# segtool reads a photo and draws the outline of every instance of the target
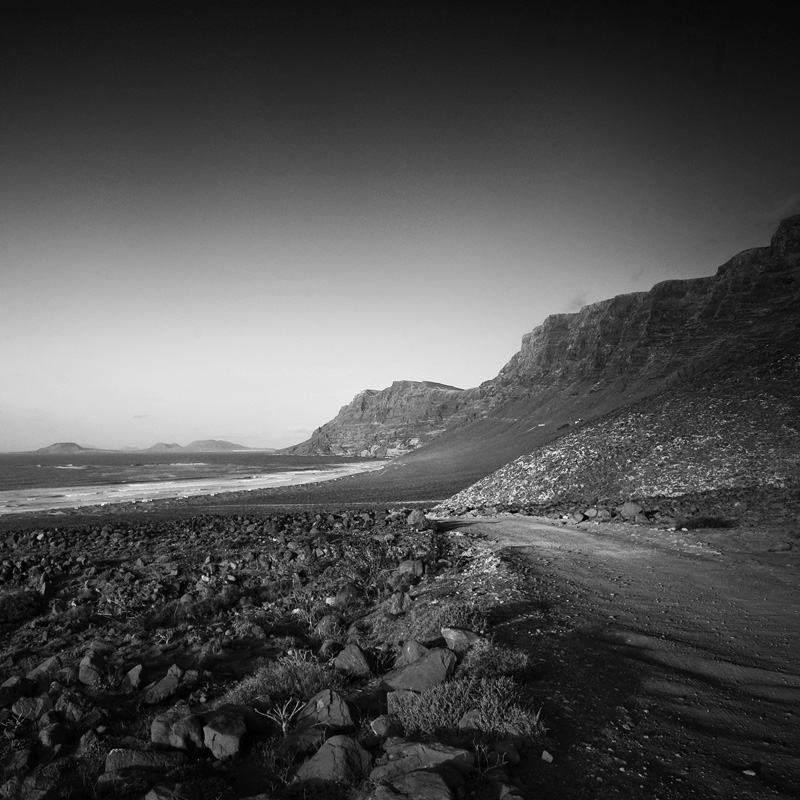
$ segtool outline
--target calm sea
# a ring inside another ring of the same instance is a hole
[[[349,459],[333,456],[279,456],[263,451],[244,451],[197,453],[162,453],[87,451],[76,454],[64,455],[34,453],[0,454],[0,513],[70,507],[224,492],[319,480],[381,466],[373,460]]]

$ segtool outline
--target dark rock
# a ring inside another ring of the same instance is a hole
[[[130,669],[123,678],[119,689],[126,694],[132,694],[138,690],[141,684],[141,677],[143,669],[143,664],[138,664]]]
[[[168,671],[164,678],[149,686],[144,696],[143,702],[147,705],[156,705],[174,696],[180,687],[183,672],[177,665],[173,665]]]
[[[103,681],[107,676],[109,671],[108,666],[108,662],[103,653],[91,650],[82,657],[79,667],[78,679],[81,683],[88,686],[93,686]]]
[[[410,512],[406,519],[407,526],[415,530],[423,530],[430,527],[430,522],[426,517],[424,512],[418,509],[415,509]]]
[[[167,772],[190,762],[184,753],[114,748],[107,754],[105,762],[105,772],[110,773],[119,772],[130,769],[138,769],[153,772]]]
[[[150,725],[151,742],[154,746],[172,748],[192,753],[201,753],[205,746],[203,724],[200,717],[192,713],[185,704],[180,704],[157,716]]]
[[[11,708],[12,712],[19,718],[26,720],[37,720],[47,711],[53,709],[53,703],[49,696],[45,695],[40,695],[35,697],[23,697],[14,702]]]
[[[25,778],[17,777],[12,778],[0,787],[0,797],[10,800],[56,800],[60,795],[60,786],[56,781],[40,775],[31,775]]]
[[[406,800],[452,800],[453,794],[443,777],[432,771],[423,770],[412,772],[399,776],[391,782],[390,786],[395,795]]]
[[[441,633],[447,644],[448,648],[460,655],[464,655],[470,648],[476,644],[488,641],[486,638],[475,632],[465,629],[445,627],[441,629]]]
[[[370,677],[372,671],[370,660],[364,650],[358,644],[348,644],[344,649],[333,661],[333,665],[336,670],[356,678]]]
[[[382,680],[384,687],[390,689],[407,689],[420,692],[443,683],[452,676],[458,658],[451,650],[444,648],[433,648],[409,665],[395,669],[385,675]]]
[[[626,520],[633,520],[642,513],[643,509],[641,505],[633,501],[627,501],[620,507],[619,512],[621,517]]]
[[[404,591],[399,591],[392,594],[386,603],[385,609],[388,614],[395,616],[405,613],[413,606],[413,600],[408,592]]]
[[[473,769],[475,764],[475,757],[470,751],[437,743],[427,743],[402,741],[387,743],[384,747],[388,761],[373,768],[369,778],[376,783],[394,783],[398,777],[418,770],[424,770],[441,766],[456,770],[465,775]]]
[[[428,652],[429,648],[415,640],[407,640],[402,643],[400,652],[395,661],[395,667],[402,667],[412,663]]]
[[[205,723],[203,727],[204,741],[205,745],[217,759],[224,760],[239,755],[242,740],[246,733],[246,725],[243,717],[240,713],[229,710],[221,710],[204,717]]]
[[[314,755],[297,770],[297,779],[303,782],[316,781],[343,784],[350,784],[360,779],[369,769],[372,759],[371,755],[353,738],[342,735],[336,735],[327,740]]]
[[[317,726],[322,726],[331,731],[342,731],[354,727],[354,722],[350,708],[346,701],[335,691],[326,689],[313,696],[300,711],[295,722],[295,730],[299,731]]]

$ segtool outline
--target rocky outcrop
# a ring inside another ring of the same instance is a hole
[[[496,377],[473,389],[459,390],[428,383],[398,382],[385,390],[364,392],[293,452],[400,456],[397,465],[440,474],[445,463],[453,480],[463,480],[462,486],[563,435],[579,421],[590,420],[713,371],[738,370],[749,363],[766,363],[797,352],[800,339],[800,215],[782,221],[769,246],[751,249],[734,256],[711,277],[661,282],[648,291],[623,295],[584,307],[577,313],[552,315],[523,338],[521,347]]]
[[[321,454],[375,457],[394,457],[418,448],[445,430],[445,421],[451,421],[476,393],[450,386],[426,381],[396,381],[389,387],[380,391],[368,389],[360,393],[347,405],[342,408],[336,418],[317,429],[309,440],[284,451],[293,454]]]

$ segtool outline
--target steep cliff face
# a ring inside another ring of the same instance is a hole
[[[661,282],[648,291],[623,295],[584,307],[578,313],[553,315],[523,338],[521,348],[494,378],[474,389],[460,390],[429,383],[398,382],[382,392],[364,392],[294,452],[390,455],[406,453],[396,466],[449,463],[467,479],[495,470],[508,461],[562,435],[577,419],[591,419],[714,370],[737,369],[750,362],[766,362],[800,350],[800,215],[782,221],[769,247],[749,249],[733,257],[711,277]]]
[[[800,216],[782,222],[769,247],[745,250],[720,267],[714,277],[665,281],[644,292],[623,295],[585,307],[575,314],[554,315],[523,338],[522,347],[496,377],[481,386],[492,406],[512,400],[535,397],[543,402],[552,394],[578,395],[582,393],[639,396],[727,361],[736,362],[755,357],[760,359],[797,342],[797,301],[800,296],[798,265],[800,246]]]
[[[453,419],[474,393],[454,387],[427,381],[396,381],[389,387],[380,391],[369,389],[361,392],[347,405],[343,407],[335,418],[316,430],[310,439],[285,451],[295,454],[324,454],[354,456],[390,457],[403,454],[423,445],[445,430],[445,420]]]

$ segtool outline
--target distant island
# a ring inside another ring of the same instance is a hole
[[[176,443],[166,443],[160,442],[148,448],[141,450],[134,448],[126,448],[124,452],[227,452],[251,450],[256,450],[270,452],[275,452],[275,448],[252,448],[223,440],[207,439],[205,440],[196,440],[184,446]],[[73,442],[58,442],[35,450],[35,453],[68,455],[86,452],[96,451],[117,452],[103,448],[86,447]]]

